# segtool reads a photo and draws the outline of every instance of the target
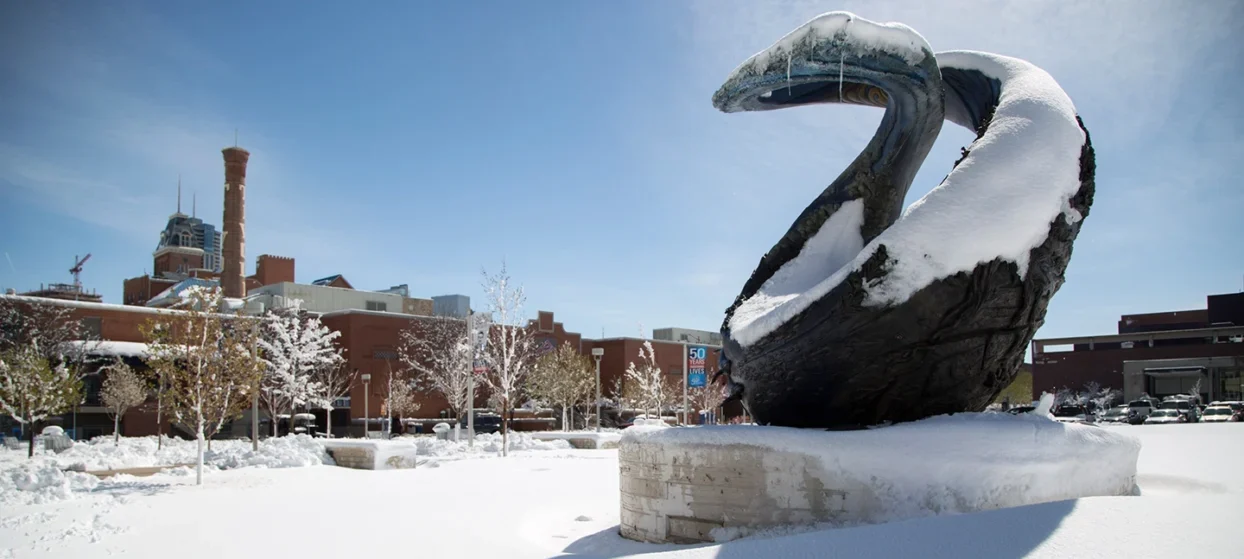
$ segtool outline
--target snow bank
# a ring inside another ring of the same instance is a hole
[[[330,449],[364,449],[369,453],[370,467],[360,462],[361,457],[352,455],[348,460],[351,467],[380,470],[410,468],[428,461],[434,463],[438,461],[493,456],[501,452],[501,434],[476,434],[474,445],[469,444],[464,433],[460,441],[438,439],[430,436],[407,436],[389,440],[363,440],[333,439],[320,443]],[[526,433],[509,433],[509,452],[551,451],[568,450],[573,448],[567,440],[539,440]]]
[[[755,295],[736,308],[730,320],[731,336],[745,347],[755,343],[829,293],[884,246],[889,259],[885,276],[865,279],[865,305],[898,305],[932,282],[963,272],[971,272],[977,265],[999,259],[1015,263],[1021,278],[1026,274],[1030,251],[1045,242],[1052,222],[1060,217],[1072,224],[1083,217],[1068,202],[1080,187],[1080,157],[1085,138],[1071,100],[1049,73],[1021,59],[980,52],[950,51],[936,54],[939,67],[979,71],[1001,83],[1000,100],[986,133],[970,145],[968,157],[955,167],[940,185],[909,207],[898,220],[839,267],[815,266],[802,262],[810,258],[824,264],[841,262],[840,254],[827,250],[815,235],[797,258],[790,262]],[[895,24],[879,25],[839,11],[815,19],[737,68],[730,81],[742,72],[762,71],[771,56],[789,56],[792,44],[837,28],[851,29],[851,40],[901,56],[925,41],[914,30]],[[825,241],[842,242],[845,249],[854,247],[849,237],[842,235],[850,216],[839,223],[828,221]],[[825,274],[811,279],[812,273]]]
[[[69,449],[49,458],[62,466],[88,470],[106,470],[197,463],[196,441],[166,438],[162,449],[157,447],[157,437],[146,437],[123,437],[116,446],[112,437],[98,437],[86,442],[79,442]],[[212,450],[205,452],[205,466],[221,469],[232,469],[244,467],[298,467],[329,463],[322,444],[306,434],[261,440],[258,452],[253,451],[250,440],[212,440]]]
[[[98,437],[88,442],[78,442],[59,454],[47,452],[37,446],[34,458],[27,458],[25,446],[18,450],[0,450],[0,505],[39,504],[74,498],[76,492],[91,491],[101,482],[94,476],[83,472],[162,466],[191,465],[197,462],[195,441],[166,438],[163,449],[157,449],[157,439],[153,437],[122,438],[119,445],[114,445],[113,437]],[[263,468],[283,468],[333,464],[320,442],[305,435],[262,440],[258,452],[251,450],[251,441],[241,440],[212,441],[213,450],[205,452],[205,469],[222,470],[252,467]],[[169,469],[168,474],[177,475],[184,472]]]
[[[91,491],[99,484],[99,480],[93,475],[78,472],[64,471],[54,462],[39,458],[7,465],[0,472],[0,505],[6,507],[35,504],[44,504],[73,498],[75,492]]]
[[[563,440],[569,442],[574,448],[584,448],[583,444],[590,444],[590,448],[598,449],[615,448],[621,439],[621,433],[617,431],[604,431],[600,432],[590,431],[552,431],[548,432],[537,432],[529,433],[533,440],[546,441]]]
[[[656,516],[687,519],[707,539],[711,529],[821,522],[843,525],[878,523],[914,517],[995,509],[1091,496],[1132,494],[1141,443],[1127,434],[1090,426],[1062,424],[1041,416],[981,413],[941,416],[907,424],[850,432],[835,432],[759,426],[717,426],[661,429],[644,426],[623,431],[621,450],[624,534],[629,520],[644,540],[666,541],[665,525]],[[652,484],[668,485],[668,490],[651,493]],[[676,461],[682,468],[656,474]]]

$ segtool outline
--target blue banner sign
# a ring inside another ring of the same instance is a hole
[[[707,347],[688,346],[687,364],[688,370],[688,387],[702,387],[706,386],[706,369]]]

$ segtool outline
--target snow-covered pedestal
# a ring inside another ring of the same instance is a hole
[[[1133,494],[1140,445],[1136,438],[1088,425],[1062,424],[1042,416],[983,413],[936,417],[907,424],[861,431],[837,432],[761,426],[726,426],[691,428],[634,427],[624,432],[619,453],[621,484],[621,534],[630,539],[653,542],[691,543],[726,538],[741,532],[778,526],[821,523],[836,525],[872,524],[920,516],[978,511],[1092,496]]]

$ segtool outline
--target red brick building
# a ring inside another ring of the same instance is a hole
[[[360,429],[354,421],[365,417],[379,418],[390,373],[403,369],[398,357],[401,331],[408,328],[418,329],[420,324],[433,318],[390,312],[359,310],[345,310],[321,314],[321,319],[328,328],[341,333],[336,342],[343,352],[349,370],[356,374],[350,390],[348,408],[334,411],[333,432],[342,434]],[[552,312],[541,311],[528,324],[540,352],[549,351],[566,342],[585,355],[590,355],[593,348],[605,349],[600,365],[602,393],[605,398],[615,398],[614,388],[619,378],[625,387],[625,371],[630,362],[639,360],[639,352],[644,340],[636,338],[583,339],[580,334],[566,330],[562,323],[556,321]],[[24,304],[46,304],[70,307],[73,319],[82,323],[84,338],[118,342],[144,342],[140,328],[150,321],[177,315],[182,311],[135,306],[54,300],[4,295]],[[657,365],[670,377],[670,384],[681,386],[688,346],[707,346],[706,372],[710,375],[717,370],[717,346],[652,340]],[[154,406],[148,405],[131,411],[123,419],[125,434],[131,436],[152,435],[157,432]],[[294,272],[292,260],[261,256],[256,276],[282,280]],[[420,415],[430,421],[447,418],[448,406],[444,398],[435,394],[422,394]],[[517,430],[545,429],[553,427],[551,416],[537,418],[528,413],[518,413],[513,424]],[[92,414],[103,416],[103,408],[87,406],[78,410],[79,426],[90,424]],[[488,395],[485,389],[476,395],[476,407],[486,407]],[[371,374],[367,399],[358,375]],[[247,425],[239,425],[234,434],[250,429]],[[95,417],[97,423],[110,427],[110,422]],[[170,434],[172,427],[167,423],[162,431]],[[326,425],[321,410],[318,424]]]
[[[1156,396],[1166,395],[1168,383],[1158,379],[1164,369],[1158,361],[1198,359],[1221,357],[1244,357],[1244,293],[1208,296],[1206,309],[1127,315],[1120,317],[1117,333],[1093,336],[1034,340],[1032,344],[1033,360],[1033,397],[1065,387],[1079,389],[1090,381],[1108,387],[1125,390],[1124,374],[1128,363],[1137,363],[1149,379],[1138,383],[1128,383],[1126,397],[1133,398],[1144,392]],[[1211,391],[1205,386],[1207,394],[1238,394],[1240,390],[1230,383],[1239,378],[1240,371],[1223,371],[1212,379],[1207,375],[1204,381],[1222,383]],[[1152,367],[1145,367],[1141,362],[1154,362]]]

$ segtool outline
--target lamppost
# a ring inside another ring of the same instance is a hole
[[[600,365],[601,359],[604,353],[604,348],[600,347],[596,347],[592,349],[591,353],[595,361],[596,369],[596,431],[600,433],[601,427],[601,384]]]
[[[370,430],[369,417],[369,386],[371,375],[367,373],[363,373],[360,377],[363,383],[364,389],[364,438],[368,438]]]

